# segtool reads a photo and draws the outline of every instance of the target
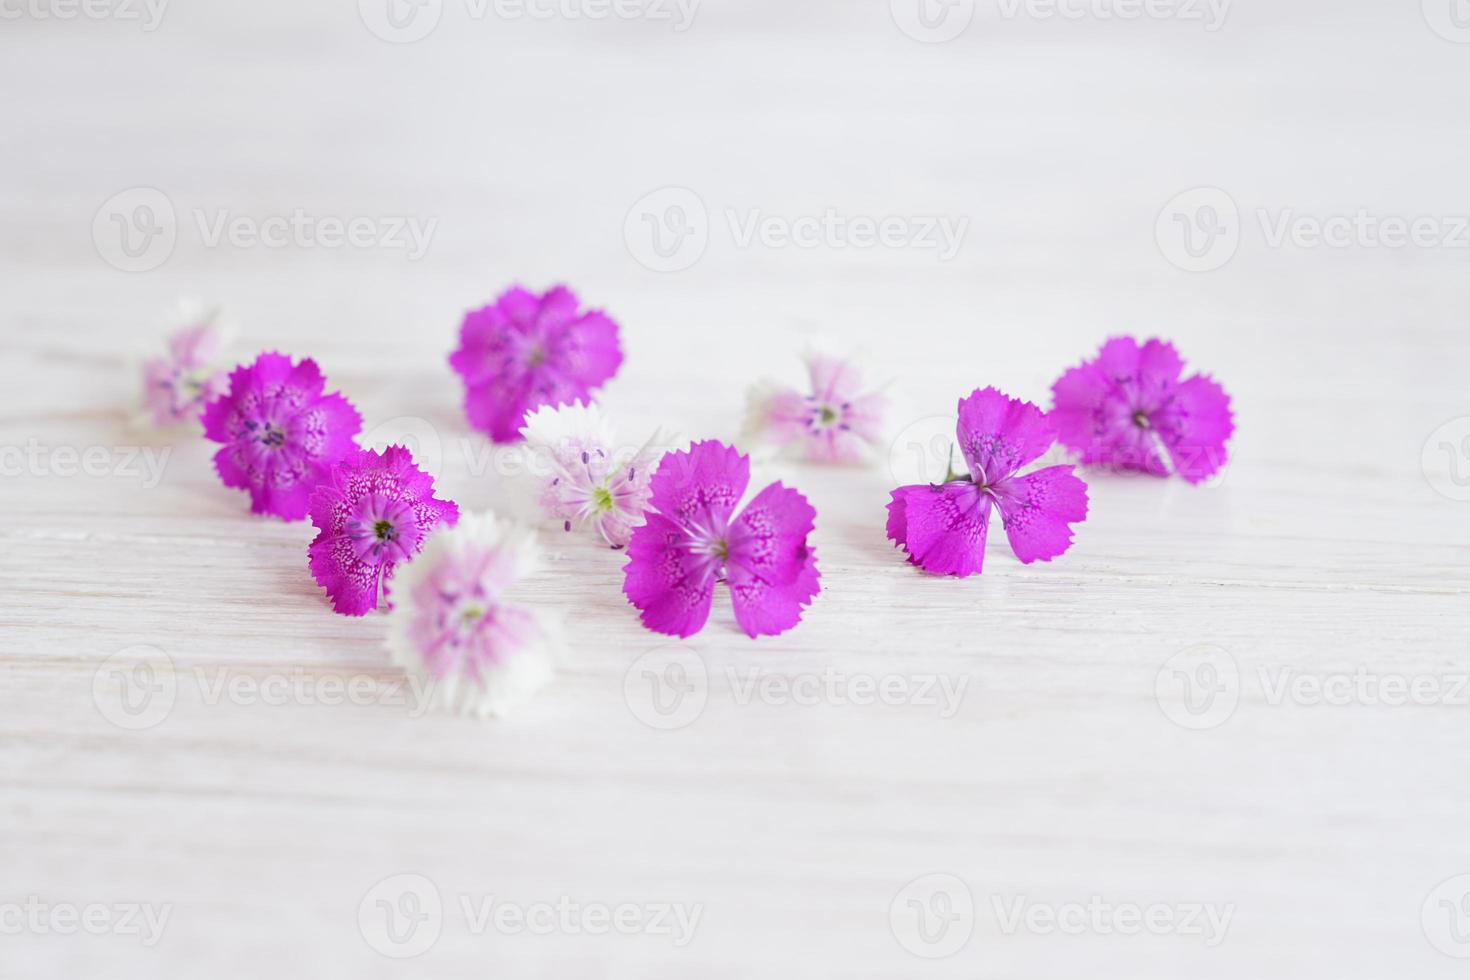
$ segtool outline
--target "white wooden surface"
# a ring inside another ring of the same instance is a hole
[[[2,446],[42,448],[0,480],[0,651],[4,651],[0,906],[143,903],[171,909],[160,941],[0,927],[3,977],[791,976],[1164,978],[1462,976],[1465,965],[1431,890],[1470,869],[1470,707],[1272,704],[1258,678],[1358,671],[1446,683],[1470,670],[1470,505],[1437,493],[1420,460],[1432,432],[1469,414],[1466,249],[1269,248],[1254,213],[1465,215],[1470,47],[1436,35],[1414,3],[1239,0],[1218,32],[1175,21],[1035,20],[982,2],[968,31],[946,44],[921,44],[900,32],[883,3],[706,0],[687,32],[652,22],[474,19],[455,1],[423,41],[391,45],[368,32],[353,4],[176,0],[152,33],[131,22],[25,16],[0,23]],[[1019,567],[997,539],[981,580],[928,580],[906,567],[882,536],[889,471],[765,467],[814,499],[825,590],[797,632],[752,644],[721,613],[689,646],[708,668],[704,713],[678,731],[645,726],[624,692],[635,659],[670,655],[621,598],[618,556],[547,531],[551,560],[530,596],[563,614],[572,644],[556,685],[524,712],[499,724],[416,716],[400,705],[271,704],[210,691],[220,680],[290,678],[310,691],[363,674],[392,691],[382,620],[331,616],[304,567],[310,527],[252,519],[211,473],[208,446],[180,438],[156,487],[121,465],[128,446],[164,447],[127,427],[138,357],[157,342],[161,314],[180,293],[222,301],[239,322],[239,349],[313,355],[375,426],[406,417],[443,448],[441,485],[463,505],[531,513],[524,482],[473,471],[485,447],[466,430],[445,360],[461,312],[512,282],[568,282],[623,323],[628,361],[604,399],[632,439],[658,423],[692,436],[733,437],[746,384],[762,374],[797,378],[800,348],[821,336],[861,351],[903,404],[896,428],[950,411],[957,396],[988,383],[1040,401],[1054,376],[1118,330],[1168,336],[1235,395],[1234,462],[1217,488],[1099,477],[1074,551],[1050,566]],[[923,251],[736,247],[724,209],[794,218],[831,207],[847,215],[965,215],[971,231],[953,262]],[[204,247],[192,214],[287,215],[296,207],[317,215],[438,219],[430,250]],[[459,901],[699,904],[694,940],[680,948],[664,935],[476,934]],[[1030,903],[1210,903],[1234,911],[1225,939],[1004,931],[996,914],[1024,895]],[[953,718],[922,705],[741,703],[729,680],[756,669],[777,676],[940,676],[969,686]],[[1190,274],[1169,264],[1155,239],[1155,218],[1175,194],[1200,185],[1225,189],[1244,215],[1239,253],[1220,270]],[[624,216],[643,195],[669,185],[697,191],[713,218],[709,249],[691,269],[661,275],[638,264],[624,237]],[[158,269],[127,274],[100,258],[91,223],[104,200],[139,185],[165,191],[178,214],[178,245]],[[908,881],[937,872],[962,879],[975,902],[973,936],[949,959],[915,957],[893,933],[889,908]],[[381,956],[359,928],[359,907],[377,882],[402,872],[430,879],[446,905],[433,948],[411,960]],[[1203,643],[1229,651],[1244,681],[1233,717],[1204,731],[1174,725],[1154,694],[1165,661]],[[156,726],[131,732],[109,722],[93,691],[106,657],[141,644],[169,657],[177,699]],[[57,447],[104,447],[110,476],[59,476]]]

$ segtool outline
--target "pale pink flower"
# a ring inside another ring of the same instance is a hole
[[[456,526],[435,531],[419,556],[399,572],[396,587],[397,604],[389,615],[388,644],[394,659],[439,708],[482,716],[503,714],[530,699],[552,677],[554,653],[560,646],[557,631],[539,612],[513,598],[517,584],[536,566],[539,555],[533,532],[487,514],[465,514]]]
[[[848,463],[859,462],[881,444],[885,396],[875,392],[865,392],[860,373],[852,361],[819,354],[806,356],[810,390],[805,392],[764,381],[752,388],[749,395],[745,431],[746,438],[773,446],[788,454],[811,461]]]

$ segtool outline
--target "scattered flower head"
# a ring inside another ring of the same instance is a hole
[[[1082,462],[1166,477],[1172,471],[1191,483],[1200,483],[1216,473],[1226,463],[1226,444],[1234,429],[1229,397],[1216,381],[1200,373],[1181,380],[1183,362],[1172,344],[1153,338],[1140,346],[1132,336],[1107,340],[1095,358],[1065,372],[1053,385],[1054,407],[1051,414],[1063,446],[1079,454]]]
[[[887,536],[907,552],[909,561],[929,572],[964,577],[982,572],[991,507],[999,510],[1010,546],[1022,563],[1050,560],[1067,551],[1072,542],[1071,524],[1086,519],[1088,500],[1086,485],[1070,465],[1052,466],[1018,476],[1020,468],[1044,455],[1054,444],[1055,432],[1041,408],[1007,396],[993,388],[985,388],[959,401],[958,443],[970,472],[964,477],[951,476],[941,485],[903,486],[891,492]]]
[[[557,286],[538,296],[516,285],[501,295],[495,303],[467,313],[461,326],[459,348],[450,356],[450,363],[466,384],[465,410],[472,426],[485,432],[496,442],[515,442],[527,413],[537,407],[590,401],[592,391],[613,377],[622,363],[618,325],[601,311],[580,311],[578,297],[565,286]]]
[[[660,454],[654,447],[661,439],[657,433],[629,459],[621,459],[611,426],[596,405],[545,406],[526,416],[526,423],[521,431],[543,472],[547,472],[541,495],[542,507],[568,531],[591,524],[609,546],[616,549],[626,546],[634,528],[642,523],[650,495],[650,482]]]
[[[715,584],[728,581],[737,623],[751,637],[780,634],[798,624],[803,610],[820,589],[818,568],[808,537],[814,527],[815,511],[803,495],[776,482],[767,486],[736,516],[735,510],[749,483],[749,457],[717,441],[704,441],[664,456],[652,480],[652,508],[642,526],[633,529],[625,572],[624,592],[650,630],[685,638],[703,628],[711,609]]]
[[[354,440],[361,429],[360,413],[339,393],[324,394],[325,381],[314,360],[304,359],[298,363],[279,353],[262,353],[250,366],[240,365],[230,374],[228,390],[207,404],[201,416],[206,437],[225,445],[214,455],[215,467],[225,486],[249,490],[253,512],[272,514],[289,521],[305,519],[312,490],[327,477],[330,467],[356,448]]]
[[[811,462],[861,462],[867,450],[880,445],[886,399],[879,393],[864,393],[860,373],[851,361],[815,354],[806,357],[810,388],[808,393],[762,381],[749,392],[745,432],[750,438],[763,441]]]
[[[197,422],[204,405],[220,396],[227,388],[227,375],[220,361],[227,340],[219,312],[189,301],[180,301],[176,311],[176,323],[168,338],[167,354],[146,360],[143,367],[144,382],[143,407],[149,422],[161,428],[172,428]]]
[[[554,651],[559,645],[557,633],[532,609],[507,599],[507,591],[532,571],[540,556],[533,533],[486,514],[468,514],[454,527],[434,531],[418,558],[402,570],[397,579],[399,602],[389,615],[388,645],[396,663],[421,684],[433,702],[447,709],[480,716],[501,715],[530,699],[552,677]]]
[[[457,505],[434,497],[433,477],[417,468],[408,449],[392,445],[383,450],[357,449],[331,469],[328,480],[317,487],[310,500],[310,516],[319,533],[308,548],[310,567],[315,580],[326,590],[336,612],[359,617],[388,602],[389,582],[397,566],[413,558],[423,547],[430,533],[440,525],[453,525],[458,519]]]

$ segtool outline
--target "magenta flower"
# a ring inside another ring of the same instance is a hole
[[[903,486],[891,492],[887,536],[907,552],[909,561],[929,572],[965,577],[982,572],[991,506],[998,508],[1010,546],[1022,563],[1050,560],[1067,551],[1072,542],[1071,524],[1085,520],[1088,502],[1087,487],[1070,465],[1052,466],[1017,476],[1020,467],[1041,457],[1054,443],[1055,431],[1039,407],[1007,396],[993,388],[985,388],[959,401],[958,445],[969,468],[969,476],[948,479],[943,485]]]
[[[418,559],[406,567],[398,577],[400,601],[389,616],[388,644],[393,656],[429,700],[448,709],[476,715],[500,715],[526,701],[550,679],[560,634],[536,609],[514,598],[517,585],[540,560],[534,534],[487,514],[467,514],[455,527],[434,532]]]
[[[633,530],[625,570],[624,592],[650,630],[681,637],[691,636],[703,627],[711,609],[716,582],[728,581],[737,623],[750,637],[779,634],[795,626],[820,588],[815,556],[807,540],[814,526],[815,512],[803,495],[776,482],[767,486],[735,517],[735,510],[749,483],[749,457],[719,442],[706,441],[664,456],[652,480],[652,508],[643,524]]]
[[[748,395],[746,435],[769,443],[811,462],[861,462],[867,450],[882,443],[882,416],[887,401],[881,394],[864,392],[860,374],[853,362],[815,354],[806,357],[810,384],[810,393],[766,383],[755,386]]]
[[[246,489],[251,495],[253,512],[272,514],[292,522],[305,518],[312,489],[326,478],[329,468],[355,448],[354,439],[361,429],[361,415],[340,393],[323,394],[325,382],[314,360],[304,359],[295,365],[282,353],[261,354],[251,366],[238,366],[229,377],[229,391],[207,404],[201,417],[207,438],[225,445],[214,456],[216,468],[225,486]]]
[[[622,361],[617,324],[600,311],[580,312],[578,297],[565,286],[556,286],[539,297],[518,286],[502,294],[493,304],[466,314],[461,327],[459,348],[450,356],[450,364],[466,384],[465,410],[472,426],[489,434],[495,442],[516,442],[527,412],[541,406],[591,401],[591,392],[614,376]]]
[[[169,336],[167,355],[148,359],[144,364],[144,408],[150,421],[156,426],[169,428],[197,421],[204,406],[227,390],[227,375],[218,362],[224,348],[223,332],[218,323],[218,311],[206,309],[193,303],[183,302],[178,307],[178,329]]]
[[[388,584],[397,565],[413,558],[422,548],[431,531],[442,524],[453,525],[459,517],[456,504],[434,498],[433,477],[417,468],[408,449],[390,445],[382,453],[369,449],[356,450],[331,469],[329,479],[316,488],[310,499],[310,516],[319,533],[309,547],[310,568],[316,581],[326,590],[336,612],[361,617],[388,599]]]
[[[1141,348],[1132,337],[1118,337],[1105,342],[1096,358],[1066,372],[1053,385],[1054,407],[1051,414],[1063,445],[1080,454],[1081,462],[1166,476],[1172,471],[1191,483],[1199,483],[1216,473],[1226,462],[1226,443],[1234,429],[1229,397],[1220,385],[1206,375],[1195,374],[1181,381],[1183,362],[1171,344],[1151,338]]]

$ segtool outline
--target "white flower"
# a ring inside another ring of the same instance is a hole
[[[616,549],[626,546],[634,528],[642,524],[650,495],[649,483],[663,450],[655,448],[662,440],[658,432],[638,450],[628,453],[615,448],[613,429],[596,405],[545,406],[528,415],[521,433],[526,439],[538,472],[545,474],[540,501],[548,515],[562,522],[565,531],[592,524],[607,544]]]
[[[485,513],[464,515],[455,527],[437,530],[414,561],[399,568],[394,581],[395,608],[390,612],[388,646],[393,656],[435,706],[468,714],[498,716],[529,700],[552,677],[554,652],[560,648],[559,632],[538,612],[506,596],[536,565],[540,556],[533,532]]]

